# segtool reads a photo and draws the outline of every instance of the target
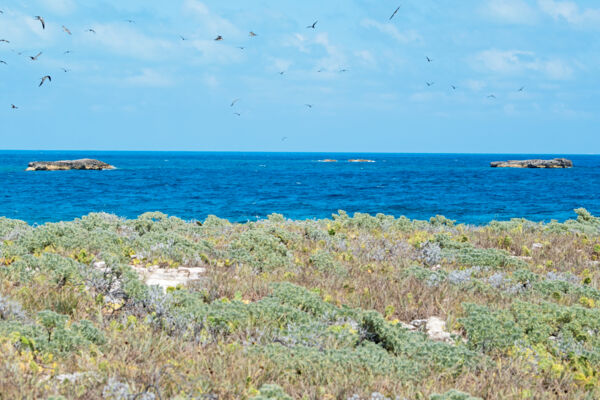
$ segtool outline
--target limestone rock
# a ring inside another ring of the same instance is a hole
[[[75,170],[108,170],[115,169],[115,167],[111,165],[98,160],[90,159],[80,159],[78,160],[46,161],[42,161],[30,162],[26,171],[52,171]]]
[[[574,163],[570,160],[563,158],[556,158],[551,160],[542,160],[540,159],[522,160],[496,161],[491,163],[491,168],[572,168]]]

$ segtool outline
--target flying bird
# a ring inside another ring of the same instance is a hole
[[[431,63],[433,60],[434,59],[432,59],[427,56],[426,57],[427,62]]]
[[[246,48],[243,46],[238,46],[237,48],[241,50],[244,50]]]
[[[340,69],[339,72],[342,73],[348,72],[348,70],[346,69]]]
[[[42,55],[42,52],[40,52],[35,56],[29,56],[32,61],[36,61],[39,57],[40,56]]]
[[[434,85],[434,82],[426,82],[426,84],[429,88],[430,87]]]
[[[282,142],[287,140],[288,138],[289,137],[286,136],[282,137],[281,142],[282,140]]]
[[[73,52],[70,50],[65,51],[63,54],[69,54]]]
[[[231,107],[233,107],[240,99],[241,98],[237,98],[233,100],[230,106]]]
[[[52,80],[51,76],[47,75],[43,77],[42,76],[39,86],[40,88],[43,85],[46,80],[48,80],[50,83]]]
[[[491,98],[496,99],[496,96],[493,94],[491,94],[487,96],[487,98]]]
[[[518,91],[519,92],[523,92],[525,88],[525,86],[521,87]]]
[[[320,69],[316,72],[320,73],[324,71],[324,69],[322,68]]]
[[[90,32],[96,34],[96,31],[94,29],[90,28],[91,29],[87,29],[86,32]]]
[[[308,29],[316,29],[316,24],[317,26],[318,21],[315,21],[313,24],[306,27]]]
[[[135,20],[128,19],[124,20],[129,23],[135,23]]]
[[[397,8],[390,17],[389,20],[392,20],[398,12],[400,10],[401,6],[397,7]]]
[[[72,35],[71,31],[66,27],[63,25],[62,28],[67,34]]]
[[[41,24],[43,29],[45,29],[45,23],[44,19],[40,16],[36,16],[35,19],[39,21],[40,21]]]
[[[0,63],[3,64],[7,65],[7,63],[5,61],[1,60],[0,59]]]
[[[233,114],[239,117],[241,116],[241,113],[237,112],[234,112]]]
[[[184,37],[185,36],[179,35],[179,37],[180,37],[182,41],[186,41],[188,39]]]
[[[70,71],[70,70],[66,68],[60,68],[66,73]]]
[[[452,85],[451,84],[451,88],[454,90],[456,90],[456,86]]]
[[[313,105],[311,104],[305,104],[305,106],[309,108],[313,108]]]
[[[223,39],[224,38],[220,35],[219,35],[213,40],[218,41],[222,41]]]
[[[5,39],[0,39],[0,42],[9,43],[11,42]]]
[[[18,109],[18,107],[13,104],[11,104],[11,109]]]
[[[255,37],[258,35],[256,34],[252,31],[250,31],[249,34],[250,37]]]

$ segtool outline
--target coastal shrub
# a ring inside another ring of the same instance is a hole
[[[249,265],[259,272],[266,271],[270,271],[275,269],[288,267],[291,262],[291,256],[283,239],[268,232],[263,229],[253,229],[248,231],[241,233],[237,239],[232,243],[229,252],[232,259]]]
[[[442,249],[441,254],[443,258],[454,261],[463,265],[489,267],[495,268],[514,267],[524,267],[526,263],[512,256],[506,251],[493,248],[486,249],[478,248],[470,243],[453,240],[450,236],[443,234],[438,234],[435,241]]]
[[[478,397],[474,397],[467,393],[461,392],[453,389],[443,394],[434,394],[430,396],[430,400],[482,400]]]
[[[273,384],[265,384],[259,389],[258,394],[254,395],[255,396],[250,397],[250,400],[293,400],[292,397],[288,396],[280,386]]]

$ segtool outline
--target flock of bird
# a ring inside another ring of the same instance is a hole
[[[41,76],[38,87],[42,86],[47,82],[52,82],[52,78],[50,75]],[[43,31],[46,29],[46,20],[41,16],[35,16],[34,19],[40,22]],[[311,24],[306,26],[306,29],[311,29],[316,30],[319,22],[318,19]],[[393,12],[389,18],[390,22],[399,12],[402,6],[398,6]],[[37,61],[44,52],[40,52],[34,56],[28,56],[31,61]],[[67,35],[72,35],[71,30],[64,25],[62,25],[62,29]],[[234,108],[241,99],[237,98],[231,102],[230,107]],[[222,35],[218,35],[214,39],[217,43],[225,40]],[[427,55],[424,60],[429,64],[435,61]],[[427,87],[431,87],[436,83],[432,81],[426,81],[425,83]],[[84,31],[92,34],[96,34],[96,32],[93,28],[89,28]],[[253,31],[249,31],[249,37],[252,38],[259,36]],[[5,38],[0,38],[0,44],[4,43],[9,44],[9,40]],[[337,72],[342,73],[348,72],[348,69],[344,68],[340,68]],[[313,104],[306,103],[305,106],[308,110],[313,108]],[[489,99],[497,99],[493,93],[486,96]],[[189,39],[180,34],[179,37],[182,41],[186,41]],[[456,85],[450,85],[450,88],[454,91],[458,90]],[[525,89],[524,85],[517,90],[522,93]],[[17,110],[19,107],[11,103],[11,108]],[[240,117],[241,113],[235,110],[233,114]],[[135,21],[130,19],[124,20],[129,23],[135,23]],[[65,73],[70,71],[68,68],[61,68]],[[243,50],[247,47],[241,46],[236,47],[241,50]],[[280,71],[279,74],[283,76],[287,71]],[[0,60],[0,64],[7,64],[5,60]],[[317,72],[321,73],[325,70],[321,67]],[[68,50],[63,53],[68,54],[72,52]],[[0,15],[4,14],[3,10],[0,10]],[[22,52],[18,52],[17,55],[22,55]]]

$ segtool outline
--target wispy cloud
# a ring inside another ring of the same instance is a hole
[[[146,68],[141,70],[141,72],[135,75],[127,77],[124,81],[128,85],[144,87],[168,87],[173,85],[175,81],[171,77],[164,73],[150,68]]]
[[[221,35],[226,39],[239,39],[242,35],[241,31],[232,23],[228,20],[211,11],[203,2],[196,0],[185,0],[183,4],[184,12],[199,21],[198,33],[214,36]]]
[[[112,52],[133,58],[150,60],[157,59],[164,59],[172,56],[175,50],[175,43],[172,41],[151,37],[124,23],[110,23],[106,24],[96,24],[92,27],[97,33],[87,33],[81,37],[84,42],[90,45],[95,45]]]
[[[39,0],[40,5],[46,10],[52,13],[59,15],[67,15],[73,13],[77,8],[74,0]]]
[[[572,67],[565,61],[557,58],[553,59],[545,59],[537,57],[533,52],[518,50],[504,50],[491,49],[478,53],[474,58],[474,64],[477,69],[483,69],[494,73],[503,74],[519,74],[527,72],[536,72],[544,74],[547,78],[560,80],[571,78],[574,72]]]
[[[387,23],[383,23],[370,19],[364,19],[361,23],[362,26],[366,28],[372,28],[377,30],[389,36],[395,40],[401,43],[421,42],[422,38],[417,32],[413,30],[409,30],[402,32],[395,26],[391,24]]]
[[[531,24],[537,21],[537,14],[536,10],[523,0],[489,0],[485,5],[483,10],[485,14],[494,19],[499,21],[517,24]]]
[[[539,8],[545,13],[555,19],[563,19],[571,24],[581,26],[593,26],[597,28],[600,26],[600,9],[587,8],[581,10],[577,3],[570,1],[542,0],[538,0]]]

